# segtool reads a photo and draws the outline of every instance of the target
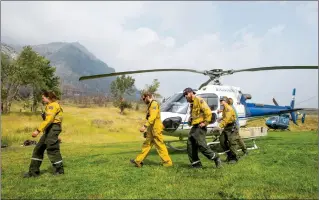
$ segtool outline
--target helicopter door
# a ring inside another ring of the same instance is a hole
[[[188,104],[187,111],[183,120],[182,130],[183,129],[187,129],[188,126],[189,128],[188,122],[190,115],[190,104]]]
[[[177,117],[180,118],[181,129],[183,129],[185,122],[185,120],[187,125],[188,116],[190,115],[186,114],[189,112],[189,104],[186,99],[183,95],[183,93],[177,93],[167,100],[165,102],[162,106],[161,108],[161,112],[168,113],[170,113],[168,115],[170,119]]]
[[[205,94],[201,94],[197,95],[204,99],[210,108],[212,112],[212,118],[210,124],[210,125],[214,124],[217,120],[218,116],[217,114],[217,110],[219,105],[219,99],[217,95],[213,93],[206,93]]]
[[[283,116],[279,116],[279,120],[278,120],[280,125],[284,125],[285,126],[289,125],[289,116],[287,115],[281,115]]]

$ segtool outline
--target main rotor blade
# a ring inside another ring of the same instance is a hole
[[[318,69],[318,66],[270,66],[272,67],[267,67],[251,68],[236,70],[234,70],[233,73],[239,72],[252,71],[260,71],[273,70],[290,69]]]
[[[149,70],[141,70],[131,71],[117,72],[113,73],[101,74],[97,75],[83,76],[79,78],[79,81],[83,80],[92,79],[107,77],[114,76],[129,74],[146,73],[150,72],[167,71],[181,71],[197,73],[201,74],[205,74],[205,72],[204,71],[200,71],[189,69],[153,69]]]

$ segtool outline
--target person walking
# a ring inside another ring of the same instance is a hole
[[[219,122],[219,126],[218,126],[220,130],[223,129],[221,134],[220,137],[220,144],[223,149],[223,150],[227,152],[227,157],[226,161],[230,164],[236,163],[238,160],[237,150],[238,138],[236,121],[235,112],[231,106],[227,103],[229,98],[221,96],[220,98],[220,102],[223,107],[222,114],[222,118]]]
[[[44,155],[44,151],[47,150],[47,155],[53,166],[54,170],[54,175],[64,174],[64,170],[60,150],[59,138],[58,137],[62,130],[61,126],[63,117],[63,110],[57,101],[57,97],[54,92],[43,91],[42,96],[42,101],[46,104],[45,111],[42,115],[43,121],[36,130],[32,133],[32,137],[37,137],[42,131],[43,134],[33,150],[31,161],[28,172],[24,174],[24,178],[35,177],[40,176],[40,167],[42,163]]]
[[[236,119],[236,123],[237,129],[236,133],[238,134],[238,144],[244,154],[244,156],[248,155],[247,147],[246,146],[244,142],[239,134],[240,127],[239,123],[238,116],[237,112],[233,104],[233,100],[232,98],[228,98],[228,103],[233,109],[235,113]]]
[[[141,153],[137,155],[136,159],[132,159],[129,161],[137,167],[143,167],[143,161],[147,156],[153,145],[155,145],[157,151],[162,161],[163,166],[168,167],[172,166],[173,163],[168,153],[168,151],[163,139],[163,135],[162,132],[164,127],[161,120],[160,113],[160,107],[157,101],[153,99],[153,95],[149,92],[145,92],[142,96],[142,99],[146,105],[148,103],[148,107],[146,117],[146,123],[140,128],[140,132],[145,133],[145,140],[143,144]]]
[[[192,127],[189,133],[187,144],[187,149],[189,160],[191,164],[191,167],[196,168],[201,168],[202,166],[201,162],[198,155],[198,150],[206,157],[211,160],[214,161],[217,168],[221,168],[221,161],[218,154],[208,147],[206,140],[207,126],[210,122],[212,117],[212,111],[204,100],[200,97],[194,95],[196,94],[191,88],[187,88],[183,90],[183,94],[187,100],[190,104],[190,109],[191,107],[190,114],[191,114],[190,118],[189,123]]]

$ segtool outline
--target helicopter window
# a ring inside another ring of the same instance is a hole
[[[224,108],[224,106],[222,105],[220,105],[220,110],[223,110]]]
[[[183,95],[182,93],[178,93],[174,95],[166,101],[164,103],[161,107],[161,112],[170,112],[182,114],[186,114],[188,109],[188,105],[189,105],[186,99]]]
[[[277,121],[277,117],[275,116],[271,117],[267,120],[272,121]]]
[[[211,94],[199,94],[198,96],[202,97],[207,103],[211,110],[213,111],[217,110],[218,106],[219,99],[217,95],[213,93],[209,93]]]

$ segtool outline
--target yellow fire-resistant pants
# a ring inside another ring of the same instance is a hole
[[[146,136],[146,140],[143,142],[142,149],[141,153],[136,156],[135,162],[139,164],[146,158],[153,145],[155,145],[157,151],[162,161],[164,167],[165,166],[172,166],[172,161],[169,155],[168,156],[168,151],[164,142],[162,134],[152,134],[152,131],[148,131]]]

